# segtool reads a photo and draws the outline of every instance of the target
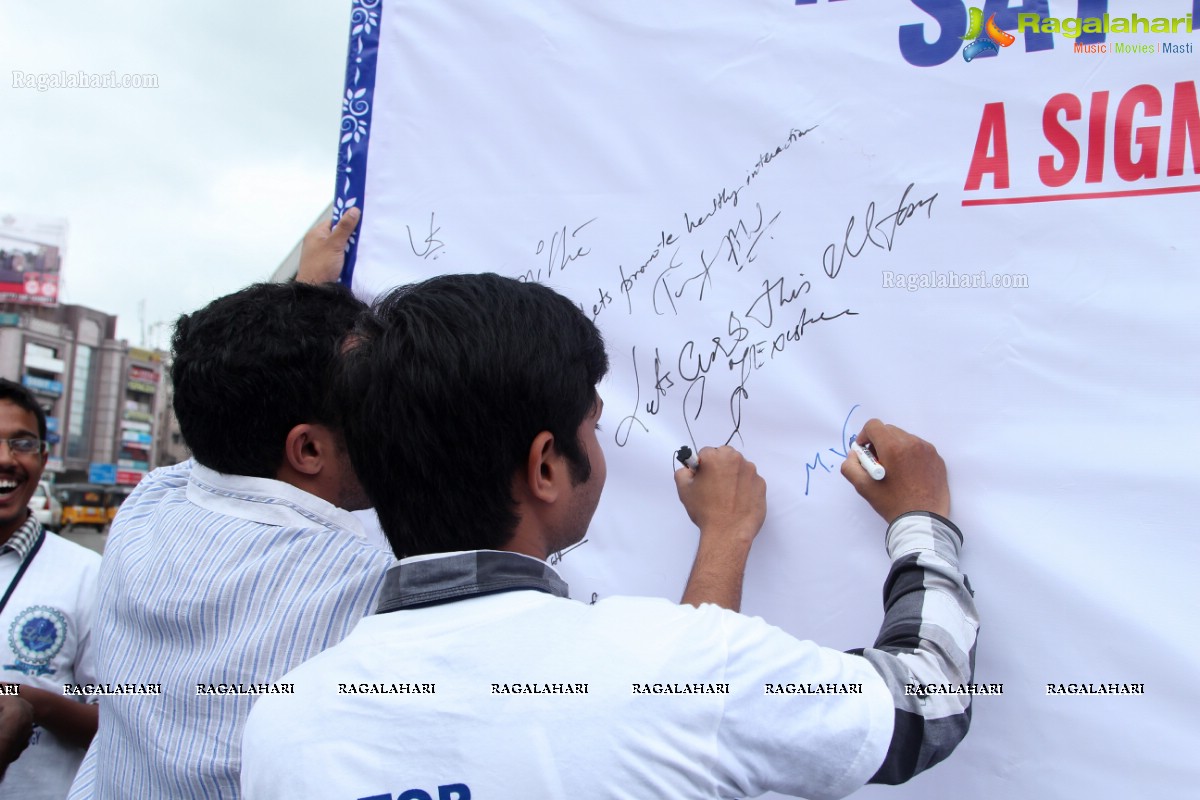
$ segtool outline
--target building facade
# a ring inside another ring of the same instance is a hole
[[[86,482],[132,486],[149,470],[162,463],[174,463],[176,454],[186,458],[171,412],[165,353],[131,347],[125,341],[115,339],[117,317],[79,305],[37,306],[6,304],[0,306],[0,376],[22,383],[35,394],[47,415],[49,450],[46,475],[61,483]]]

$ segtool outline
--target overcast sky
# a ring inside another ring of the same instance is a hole
[[[170,321],[218,296],[270,275],[333,197],[341,94],[350,9],[349,0],[206,0],[200,3],[177,0],[2,0],[0,14],[0,211],[67,218],[69,231],[63,266],[61,300],[119,315],[118,336],[141,345],[139,301],[144,300],[151,345],[168,343]],[[61,71],[157,75],[159,89],[13,89],[13,73],[57,73]]]

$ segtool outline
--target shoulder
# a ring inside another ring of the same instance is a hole
[[[645,646],[669,642],[682,652],[705,653],[705,657],[722,659],[729,669],[739,670],[758,662],[814,664],[832,657],[839,658],[845,654],[820,646],[811,640],[799,638],[760,617],[736,612],[711,604],[703,604],[698,607],[674,603],[664,599],[633,597],[613,597],[582,608],[602,616],[599,625],[622,632],[628,641],[638,640]]]
[[[99,554],[87,548],[66,539],[50,531],[46,531],[42,549],[37,558],[45,558],[47,562],[52,561],[56,570],[91,574],[98,573],[102,559]]]
[[[724,629],[730,626],[736,627],[746,624],[753,619],[736,612],[707,603],[698,607],[674,602],[661,598],[626,596],[613,596],[582,607],[593,609],[595,613],[618,620],[626,620],[635,625],[654,627],[683,625],[707,629]]]
[[[193,462],[189,460],[175,465],[155,469],[145,475],[121,505],[127,516],[130,510],[155,504],[162,501],[164,493],[186,490],[192,472]]]
[[[190,459],[189,460],[173,465],[155,469],[145,475],[130,495],[131,500],[148,491],[175,489],[185,487],[192,476],[195,462]]]

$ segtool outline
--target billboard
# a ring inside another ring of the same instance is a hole
[[[55,305],[58,301],[62,256],[66,241],[67,221],[61,218],[41,217],[32,215],[4,213],[0,215],[0,301],[42,305]]]

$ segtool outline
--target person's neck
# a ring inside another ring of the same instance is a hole
[[[546,560],[549,556],[544,540],[540,536],[533,534],[524,526],[519,525],[513,536],[499,549],[532,557],[541,560]]]

